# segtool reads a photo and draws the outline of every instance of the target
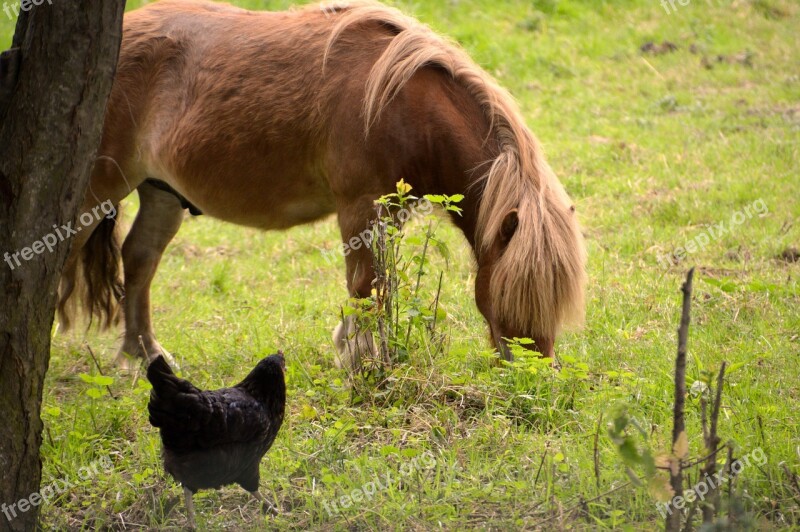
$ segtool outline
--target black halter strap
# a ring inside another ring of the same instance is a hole
[[[152,178],[148,178],[144,182],[158,189],[173,195],[180,201],[182,208],[187,209],[194,216],[198,216],[204,214],[196,206],[191,203],[182,195],[165,182]]]

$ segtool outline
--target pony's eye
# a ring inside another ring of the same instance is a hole
[[[572,212],[575,212],[576,209],[574,205],[573,204],[570,208],[571,213]]]

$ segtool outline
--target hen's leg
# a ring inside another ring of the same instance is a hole
[[[196,530],[196,526],[195,522],[193,500],[193,492],[184,486],[184,491],[185,503],[187,511],[187,515],[189,524],[189,528],[192,530]]]
[[[278,511],[275,505],[274,505],[265,498],[257,491],[252,491],[254,492],[250,492],[253,497],[261,503],[261,507],[262,513],[269,513],[273,515],[278,515]]]

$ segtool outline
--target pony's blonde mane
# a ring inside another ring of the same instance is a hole
[[[446,40],[421,23],[393,9],[374,2],[357,2],[336,7],[337,17],[326,48],[326,57],[341,34],[351,26],[368,22],[378,23],[396,34],[374,65],[367,81],[363,110],[366,134],[398,93],[420,68],[435,65],[461,84],[483,109],[500,149],[489,170],[477,183],[483,189],[475,237],[477,254],[488,252],[499,236],[504,217],[514,209],[518,209],[518,224],[516,232],[500,258],[494,264],[491,282],[492,306],[499,318],[510,326],[553,338],[564,324],[580,322],[584,314],[585,248],[579,225],[569,199],[561,184],[543,158],[541,146],[525,124],[514,98],[482,69],[456,44]]]

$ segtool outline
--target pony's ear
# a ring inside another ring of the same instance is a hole
[[[504,245],[508,243],[514,235],[518,226],[518,209],[513,209],[507,213],[503,220],[500,231]]]

